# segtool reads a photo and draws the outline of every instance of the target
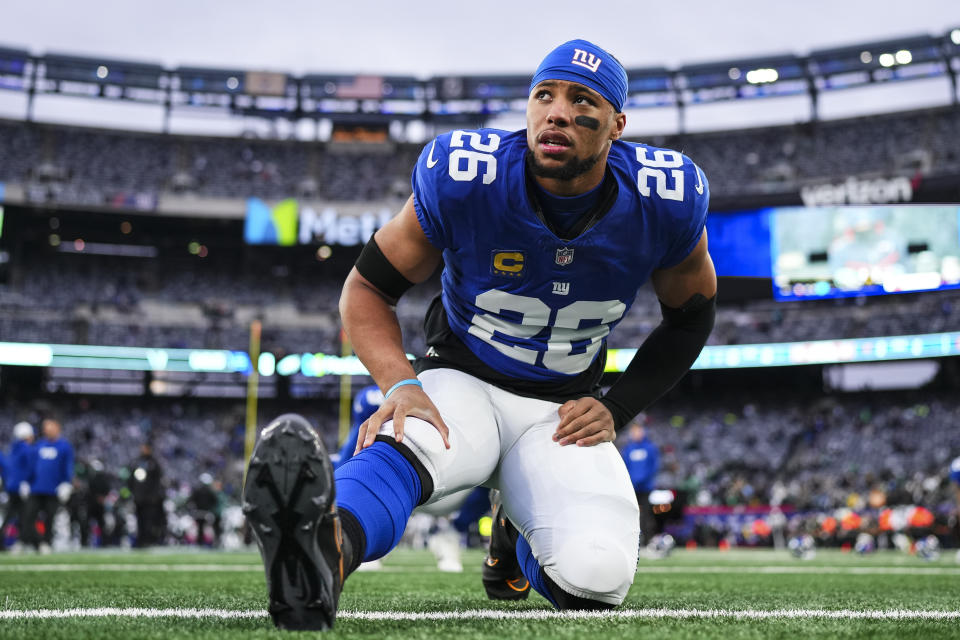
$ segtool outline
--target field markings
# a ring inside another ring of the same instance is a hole
[[[960,619],[960,611],[924,610],[865,610],[782,609],[766,610],[648,608],[607,611],[558,612],[549,610],[506,611],[488,609],[432,612],[342,611],[338,613],[339,619],[377,621],[418,621],[533,620],[538,621],[608,619],[718,619],[751,620],[826,619],[843,620],[949,620]],[[108,608],[16,610],[0,610],[0,620],[122,617],[127,618],[228,619],[266,619],[267,613],[261,610],[243,610],[179,608],[154,609],[148,608]]]
[[[104,572],[148,572],[152,571],[165,572],[263,572],[263,564],[126,564],[118,563],[98,564],[94,563],[88,564],[77,563],[39,564],[21,563],[17,564],[0,564],[0,572],[8,571],[17,572],[71,572],[75,571]]]
[[[857,575],[960,575],[960,567],[902,567],[786,565],[748,566],[721,565],[717,566],[663,566],[642,564],[638,568],[638,574],[742,574],[824,574]],[[263,572],[262,564],[201,564],[179,563],[174,564],[76,563],[0,563],[0,572],[211,572]],[[373,573],[436,572],[435,566],[389,566],[363,573]],[[478,572],[480,567],[466,567],[468,573]]]

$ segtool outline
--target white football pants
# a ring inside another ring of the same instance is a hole
[[[500,489],[505,513],[529,543],[536,558],[550,579],[571,595],[617,605],[622,602],[633,580],[638,560],[639,514],[637,502],[624,462],[613,443],[607,442],[591,447],[561,446],[551,440],[559,421],[559,404],[515,395],[465,373],[449,368],[423,371],[418,377],[449,428],[450,450],[445,449],[440,434],[433,425],[415,417],[406,418],[403,443],[410,447],[428,470],[434,482],[434,491],[427,505],[480,485]],[[392,420],[383,425],[379,433],[394,436]]]

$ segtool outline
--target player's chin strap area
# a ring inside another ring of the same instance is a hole
[[[698,357],[713,328],[716,314],[716,295],[709,299],[697,293],[678,309],[661,304],[663,320],[645,340],[624,372],[601,400],[611,413],[617,430],[623,428],[637,415],[673,387],[683,376]]]

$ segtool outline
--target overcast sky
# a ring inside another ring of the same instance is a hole
[[[222,66],[285,71],[294,73],[334,71],[412,74],[421,77],[444,73],[531,72],[545,53],[558,43],[580,36],[594,41],[616,55],[627,66],[678,65],[686,63],[786,52],[803,54],[815,48],[925,33],[940,34],[960,25],[959,0],[813,0],[786,2],[771,0],[686,0],[682,2],[630,0],[553,0],[533,3],[520,0],[389,2],[362,0],[331,2],[300,0],[227,0],[33,0],[6,3],[0,18],[0,46],[23,46],[35,53],[59,52],[110,56],[176,65]],[[921,84],[907,83],[898,90],[905,96],[922,92]],[[932,89],[937,103],[947,99],[939,84]]]

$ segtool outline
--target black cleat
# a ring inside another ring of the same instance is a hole
[[[326,450],[316,432],[302,416],[286,413],[272,421],[263,431],[249,463],[243,493],[243,510],[259,547],[265,570],[269,602],[268,609],[277,628],[292,630],[327,630],[333,628],[343,579],[342,536],[335,500],[333,469]]]
[[[516,556],[516,544],[519,533],[503,513],[499,491],[493,490],[491,494],[492,512],[493,523],[488,553],[482,568],[482,581],[489,600],[525,600],[529,595],[531,587],[529,582],[523,574]]]

